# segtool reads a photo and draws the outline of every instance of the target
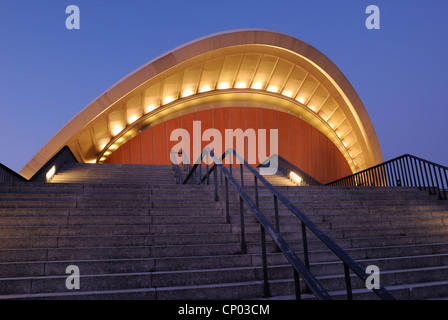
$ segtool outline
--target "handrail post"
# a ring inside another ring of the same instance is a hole
[[[395,178],[396,186],[399,187],[402,185],[401,180],[401,179],[398,169],[397,161],[395,161],[393,162],[394,166],[394,174]]]
[[[240,168],[241,180],[241,185],[244,190],[244,183],[243,168],[243,164],[240,164]]]
[[[433,165],[434,177],[435,178],[438,191],[439,199],[442,199],[440,187],[439,182],[439,180],[437,176],[436,167],[437,166]]]
[[[418,186],[420,191],[422,189],[421,186],[420,178],[417,166],[417,163],[415,158],[411,158],[410,160],[413,174],[415,176],[416,186]]]
[[[444,187],[442,174],[440,166],[438,168],[440,179],[439,195],[440,199],[446,199],[445,187],[444,189]],[[442,196],[442,191],[443,189],[444,197],[442,197]]]
[[[304,260],[305,266],[306,266],[308,270],[310,270],[309,253],[307,239],[306,225],[302,221],[301,226],[302,224],[302,240],[303,244]],[[309,292],[310,291],[308,286],[306,284],[305,286],[305,292]]]
[[[393,186],[393,179],[392,177],[393,171],[390,163],[389,162],[386,166],[386,172],[388,185],[389,187]]]
[[[399,159],[401,171],[403,178],[403,180],[402,185],[408,187],[409,185],[408,179],[405,166],[404,158],[402,157]]]
[[[427,178],[427,174],[425,165],[423,162],[423,169],[422,167],[422,162],[423,161],[419,160],[419,164],[422,177],[422,181],[424,190],[426,191],[426,185],[427,183],[429,187],[429,184]],[[423,170],[424,169],[425,169],[425,173],[424,175]],[[426,183],[425,180],[425,176],[426,178]]]
[[[196,169],[194,172],[194,179],[192,183],[195,184],[201,184],[200,180],[198,183],[198,179],[197,175],[198,173]]]
[[[430,179],[431,177],[431,181],[433,192],[431,194],[435,195],[436,194],[434,181],[431,168],[432,165],[430,164],[428,164],[428,168]]]
[[[406,170],[406,166],[405,159],[406,158],[402,157],[400,159],[401,168],[404,179],[403,177],[403,184],[405,180],[406,185],[402,185],[408,187],[410,186],[410,184],[408,180],[408,176]]]
[[[309,258],[309,254],[308,247],[306,230],[306,226],[303,222],[301,223],[302,227],[302,236],[304,255],[305,264],[308,269],[310,268]]]
[[[270,297],[271,295],[269,286],[268,273],[267,262],[266,241],[265,231],[264,226],[260,224],[261,233],[262,251],[262,255],[263,273],[264,285],[263,283],[264,291],[264,297]]]
[[[207,180],[207,185],[211,184],[210,183],[209,170],[209,156],[207,152],[206,157],[206,168],[207,172],[206,170]]]
[[[254,180],[255,192],[256,204],[259,209],[259,199],[258,184],[258,180],[256,176],[254,176]]]
[[[215,167],[214,172],[214,178],[215,194],[215,202],[218,202],[219,201],[218,188],[218,179],[217,174],[218,168],[215,164],[214,169]]]
[[[413,187],[417,185],[414,171],[408,156],[406,156],[405,160],[407,165],[408,173],[410,177],[411,186]],[[411,172],[412,169],[412,174]]]
[[[346,286],[347,294],[347,299],[349,300],[353,300],[352,285],[351,287],[350,271],[348,266],[344,261],[344,270]]]
[[[228,180],[226,176],[225,179],[225,184],[226,202],[226,223],[229,224],[230,222],[230,217],[229,200],[229,195]]]
[[[300,278],[298,273],[294,268],[294,285],[296,297],[296,300],[299,301],[301,300],[301,295]]]
[[[274,195],[274,208],[275,218],[276,228],[279,233],[280,231],[279,217],[278,208],[278,200],[276,195]]]
[[[445,184],[448,190],[448,179],[446,171],[448,170],[444,169],[443,170],[445,178]],[[445,200],[447,200],[447,196],[445,186],[444,189]]]
[[[247,252],[245,236],[245,232],[244,213],[243,200],[241,196],[239,197],[240,203],[240,215],[241,233],[241,249],[243,254],[246,254]]]
[[[267,263],[266,242],[265,231],[264,227],[260,224],[261,231],[262,253],[263,272],[264,286],[264,296],[266,297],[270,297],[271,295],[269,285],[268,274]],[[259,209],[259,201],[258,184],[258,180],[256,176],[254,176],[255,191],[256,205]]]
[[[230,159],[229,164],[230,162],[230,174],[233,178],[233,164],[232,157],[233,155],[230,151],[229,155]]]

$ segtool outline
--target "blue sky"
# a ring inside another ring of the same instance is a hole
[[[206,1],[92,0],[0,0],[0,161],[15,171],[20,171],[37,152],[68,122],[87,105],[118,81],[152,59],[182,44],[216,32],[242,28],[261,28],[285,33],[305,41],[325,54],[341,69],[360,96],[372,120],[380,142],[385,160],[408,153],[448,166],[447,130],[448,102],[448,23],[447,19],[448,1],[444,0],[295,0],[259,1],[247,0]],[[365,27],[366,7],[373,4],[381,9],[381,30],[369,30]],[[77,5],[81,12],[81,30],[70,30],[65,28],[66,6]]]

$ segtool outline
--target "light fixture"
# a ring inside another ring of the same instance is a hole
[[[54,166],[47,172],[46,177],[47,182],[51,182],[49,181],[55,176],[56,172],[56,166]]]
[[[150,105],[146,107],[146,113],[149,113],[155,110],[156,109],[158,108],[154,105]]]
[[[100,143],[100,147],[99,145],[100,150],[104,150],[108,143],[108,140],[106,139],[102,139]]]
[[[189,89],[188,89],[184,90],[184,91],[182,95],[182,97],[186,97],[191,96],[194,94],[193,90]]]
[[[298,97],[297,100],[299,102],[302,104],[304,104],[305,101],[303,97]]]
[[[245,82],[241,81],[237,83],[236,88],[240,89],[244,89],[247,88],[247,84]]]
[[[133,115],[135,116],[131,116],[128,121],[129,123],[130,124],[131,124],[138,120],[139,118],[140,117]]]
[[[112,131],[113,135],[113,136],[117,136],[124,128],[121,126],[115,126]]]
[[[200,92],[203,93],[201,92],[206,92],[211,91],[211,87],[209,85],[205,85],[201,87]]]
[[[253,83],[251,88],[254,89],[260,90],[264,87],[263,86],[261,82],[257,82]]]
[[[230,86],[228,82],[222,82],[224,83],[220,83],[218,87],[219,90],[223,90],[231,88],[230,87]]]
[[[286,96],[290,98],[292,97],[292,92],[288,90],[286,90],[282,92],[282,95]]]
[[[175,100],[175,98],[168,96],[170,97],[166,97],[163,102],[165,105],[170,103],[171,102]]]
[[[278,87],[274,86],[269,86],[267,90],[267,91],[275,93],[279,92],[278,91]]]
[[[303,185],[303,179],[298,175],[294,172],[291,171],[289,175],[289,177],[295,184],[299,185]]]
[[[335,131],[337,136],[339,137],[337,138],[341,139],[342,136],[339,130],[337,130]]]

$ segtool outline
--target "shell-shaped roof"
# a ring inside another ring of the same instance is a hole
[[[311,46],[297,39],[284,34],[263,30],[237,30],[221,33],[202,38],[175,49],[151,61],[119,82],[84,109],[52,138],[36,155],[20,173],[28,179],[63,147],[67,144],[80,162],[104,162],[111,153],[146,127],[176,116],[190,108],[210,108],[222,105],[228,106],[245,104],[277,109],[297,115],[328,136],[344,155],[353,172],[361,170],[383,161],[380,146],[373,126],[362,102],[349,82],[339,69],[323,54]]]

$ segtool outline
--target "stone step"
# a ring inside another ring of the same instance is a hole
[[[248,254],[242,253],[239,219],[239,198],[230,187],[230,224],[225,223],[225,195],[223,185],[219,184],[219,202],[214,202],[214,183],[207,186],[175,184],[173,166],[76,165],[63,168],[49,184],[0,183],[0,298],[35,299],[92,299],[96,298],[175,299],[250,299],[263,297],[262,262],[259,225],[252,212],[245,206],[245,234]],[[413,287],[422,288],[419,296],[433,298],[448,296],[441,283],[448,275],[448,204],[414,188],[296,187],[283,176],[267,177],[292,202],[363,267],[374,263],[381,268],[381,282],[400,297],[411,297]],[[308,245],[311,268],[323,285],[338,299],[345,296],[345,284],[342,263],[308,230]],[[275,296],[289,297],[293,292],[292,268],[268,235],[267,246],[271,292]],[[279,202],[280,232],[303,260],[303,247],[300,221]],[[67,292],[65,268],[73,264],[81,268],[81,291]],[[259,187],[260,208],[274,225],[273,196],[265,187]],[[356,298],[374,298],[361,281],[352,276]],[[253,176],[244,170],[245,191],[254,198]],[[234,167],[234,178],[239,179],[239,169]]]
[[[197,229],[202,225],[224,224],[225,218],[222,214],[201,216],[197,215],[182,216],[182,215],[167,216],[151,214],[149,210],[145,212],[116,212],[117,215],[108,215],[108,212],[99,213],[94,211],[92,215],[71,215],[62,213],[56,216],[49,215],[6,215],[0,218],[0,227],[10,234],[15,234],[7,227],[35,227],[58,226],[67,228],[71,226],[84,226],[88,227],[118,225],[116,226],[133,225],[163,225],[179,227],[179,225],[198,225]],[[427,216],[417,218],[413,217],[401,216],[395,219],[390,216],[380,220],[373,217],[368,216],[363,219],[359,215],[356,220],[351,216],[342,216],[337,219],[329,219],[324,216],[311,216],[310,219],[322,230],[336,230],[340,231],[364,229],[365,227],[370,225],[375,229],[393,229],[423,227],[443,227],[448,225],[448,218]],[[279,217],[281,231],[298,231],[301,227],[301,222],[297,217],[290,215]],[[254,216],[247,216],[245,220],[245,229],[249,232],[255,232],[259,230],[259,224]],[[239,215],[234,214],[230,216],[234,222],[232,230],[238,230],[239,226]],[[275,225],[275,217],[272,215],[265,216]]]
[[[49,193],[48,190],[37,193],[0,193],[0,201],[28,201],[59,201],[63,200],[68,201],[129,201],[155,201],[165,203],[171,200],[176,201],[185,201],[185,192],[173,193],[173,189],[162,191],[144,190],[137,192],[122,193],[119,189],[113,192],[94,191],[81,194],[77,193]],[[333,203],[344,204],[345,206],[352,205],[374,204],[387,202],[392,205],[397,204],[423,204],[427,203],[434,204],[433,200],[426,197],[411,196],[407,198],[394,196],[384,196],[380,199],[374,195],[367,195],[365,196],[352,197],[348,199],[325,201],[326,205],[332,206]],[[311,203],[322,203],[319,199],[311,197],[285,195],[297,206],[302,206]],[[190,192],[189,195],[195,195],[194,198],[189,200],[209,202],[214,200],[214,194],[211,190],[197,194]],[[273,195],[259,195],[260,207],[268,206],[273,207]],[[234,196],[229,199],[230,203],[235,203],[239,201],[238,197]],[[220,200],[225,203],[225,196],[221,193]],[[441,206],[448,208],[445,203],[440,203]]]
[[[345,250],[360,248],[377,247],[375,248],[381,247],[419,245],[427,245],[448,242],[448,238],[446,234],[436,234],[434,235],[422,235],[404,236],[398,235],[382,236],[366,238],[338,239],[333,239],[335,243]],[[261,253],[260,237],[260,233],[253,233],[251,234],[246,234],[246,239],[248,251],[251,253]],[[291,247],[296,250],[303,250],[303,245],[300,234],[291,233],[284,236],[284,237]],[[323,250],[327,249],[326,245],[312,235],[308,234],[308,246],[309,250]],[[271,252],[278,252],[277,248],[270,239],[267,239],[267,250]]]
[[[320,221],[313,219],[318,228],[325,232],[334,231],[333,235],[341,231],[341,237],[346,238],[356,234],[349,235],[352,231],[356,233],[360,231],[366,236],[370,233],[364,233],[364,230],[373,230],[374,235],[379,230],[386,230],[386,232],[398,232],[401,234],[414,234],[419,231],[414,229],[422,228],[422,232],[431,231],[431,229],[435,231],[444,231],[448,226],[448,219],[444,218],[431,218],[433,217],[418,219],[393,219],[378,221],[372,219],[348,221],[346,216],[346,220],[342,218],[335,221]],[[301,230],[301,223],[299,219],[292,216],[280,217],[280,231],[297,232]],[[255,232],[259,231],[260,227],[255,218],[245,220],[245,230],[248,232]],[[239,230],[240,224],[237,224],[239,217],[235,217],[233,229],[235,231]],[[275,219],[272,215],[267,217],[274,226],[275,224]]]
[[[214,286],[201,286],[193,287],[188,291],[183,288],[173,288],[175,291],[165,288],[133,289],[93,291],[88,292],[84,291],[61,292],[37,294],[22,294],[2,296],[0,299],[31,299],[96,300],[159,300],[173,298],[177,298],[177,300],[185,300],[185,297],[191,297],[196,300],[230,300],[234,297],[237,299],[246,299],[256,297],[263,297],[263,285],[262,281],[255,281],[250,283],[223,284]],[[447,286],[448,281],[437,281],[420,284],[416,284],[389,286],[388,290],[394,294],[398,299],[412,300],[431,299],[436,299],[437,293],[446,294],[443,289]],[[291,295],[293,284],[291,280],[277,280],[271,282],[270,287],[274,296],[270,299],[294,300],[295,296]],[[376,297],[369,289],[354,289],[353,294],[355,300],[377,299]],[[329,292],[333,298],[337,300],[346,299],[346,290]],[[314,299],[314,296],[307,294],[302,294],[302,299]],[[196,292],[195,295],[187,295],[192,292]],[[265,298],[259,298],[263,300],[268,300]]]
[[[107,226],[114,225],[118,226],[129,225],[140,225],[163,224],[165,223],[158,223],[156,218],[145,216],[135,215],[123,216],[125,215],[117,216],[111,216],[103,215],[101,216],[81,216],[59,217],[44,216],[34,217],[16,217],[0,218],[0,228],[4,228],[2,226],[9,226],[38,227],[53,226],[66,228],[76,226],[84,226],[88,227],[99,226]],[[224,219],[211,219],[206,221],[218,223]]]
[[[139,224],[135,225],[125,224],[119,225],[115,224],[111,225],[92,225],[74,226],[70,225],[65,227],[61,226],[17,226],[0,227],[0,237],[45,236],[64,236],[87,235],[147,235],[151,234],[155,235],[160,234],[197,234],[198,232],[212,234],[229,233],[232,226],[221,222],[221,224],[183,224],[167,225]]]
[[[261,256],[253,255],[237,255],[235,256],[180,257],[166,258],[135,258],[131,260],[120,259],[108,260],[107,259],[90,261],[82,260],[58,261],[23,263],[24,262],[12,263],[0,263],[1,274],[5,277],[9,277],[53,275],[62,275],[67,266],[74,264],[80,267],[85,274],[100,273],[105,273],[140,272],[170,270],[174,271],[183,269],[192,271],[205,268],[225,268],[261,266]],[[359,263],[364,266],[372,264],[376,264],[381,267],[382,271],[394,269],[399,269],[402,274],[402,268],[406,269],[425,268],[437,266],[446,266],[447,253],[441,254],[417,256],[384,258],[363,260],[358,259]],[[313,252],[310,256],[312,272],[319,276],[332,274],[336,270],[340,269],[341,261],[329,262],[326,260],[321,263],[314,261],[317,256]],[[286,261],[282,254],[269,254],[268,259],[269,265],[277,264],[284,269],[290,269],[290,265],[281,265]],[[284,274],[280,276],[279,269],[271,269],[270,273],[270,279],[284,277]],[[149,254],[145,251],[143,255]],[[423,272],[428,272],[427,268]],[[188,265],[188,269],[184,268]]]
[[[11,237],[0,237],[0,249],[36,248],[95,247],[102,245],[113,246],[138,246],[161,245],[177,245],[179,251],[183,245],[206,244],[216,244],[239,243],[238,234],[230,235],[226,233],[212,233],[208,234],[203,232],[195,234],[184,234],[180,233],[172,234],[151,235],[147,234],[138,235],[134,234],[124,234],[121,231],[118,235],[88,235],[58,236],[33,236]]]
[[[16,299],[108,299],[159,300],[205,300],[216,299],[214,300],[247,299],[253,297],[263,297],[263,281],[251,281],[249,282],[218,283],[207,285],[194,285],[190,286],[129,289],[67,292],[67,288],[62,288],[60,292],[33,294],[11,294],[1,298]],[[439,295],[447,294],[446,289],[448,281],[429,281],[429,282],[387,286],[386,288],[399,299],[426,299],[433,298]],[[292,294],[294,285],[292,279],[270,280],[270,290],[274,298],[280,296],[293,298]],[[365,288],[355,289],[353,291],[355,300],[378,299],[373,292]],[[346,298],[346,289],[333,290],[329,292],[332,298],[337,300]],[[309,299],[315,299],[311,294],[303,293],[302,298]],[[100,281],[92,281],[95,277],[87,279],[92,283],[98,284]],[[137,274],[144,281],[148,281],[148,278]],[[326,279],[320,279],[322,283],[328,284]],[[25,282],[25,287],[31,291],[32,287],[29,288]],[[304,284],[301,280],[301,287],[304,288]],[[122,279],[127,279],[124,275]]]
[[[70,265],[77,265],[84,274],[99,274],[149,272],[155,272],[171,274],[193,273],[198,270],[223,269],[261,267],[261,255],[238,255],[236,256],[211,256],[206,259],[198,257],[177,257],[161,259],[149,258],[121,259],[83,260],[55,261],[18,262],[0,263],[0,274],[5,278],[35,276],[60,276],[65,274],[66,267]],[[372,259],[356,259],[363,268],[373,264],[380,267],[381,271],[423,268],[429,268],[439,266],[443,267],[447,265],[448,259],[448,253],[443,254],[421,255]],[[270,269],[269,279],[287,278],[291,267],[283,255],[270,254],[268,258]],[[321,276],[334,274],[335,270],[340,270],[341,261],[314,261],[312,254],[310,266],[314,275]],[[166,283],[170,282],[169,278]]]

